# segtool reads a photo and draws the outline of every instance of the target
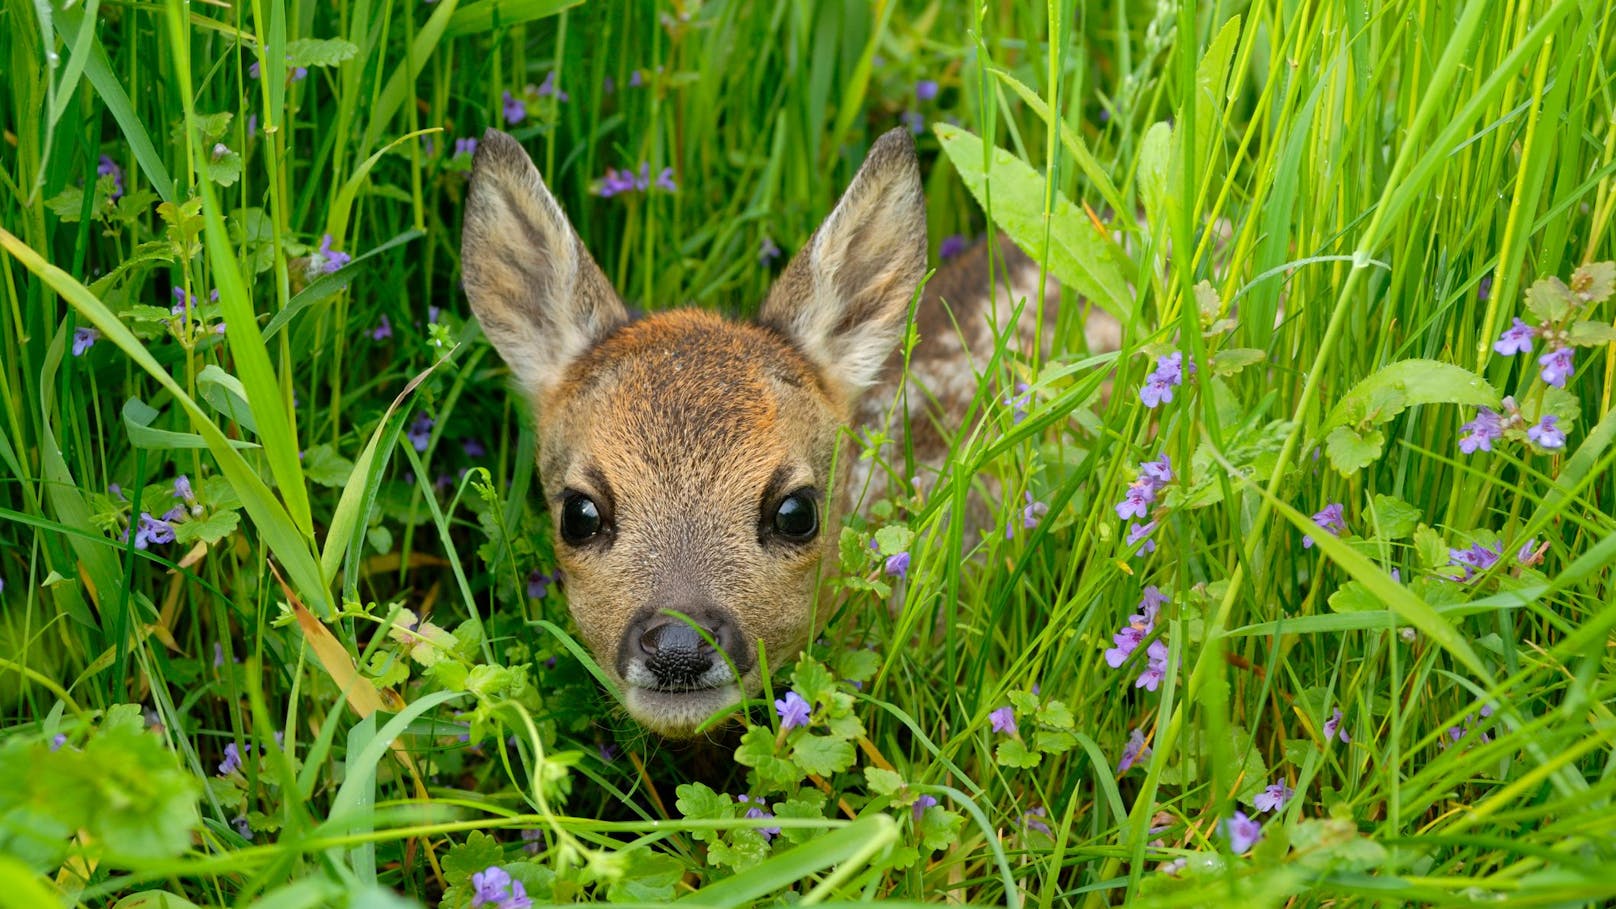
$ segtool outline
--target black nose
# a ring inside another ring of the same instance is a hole
[[[662,688],[675,689],[692,687],[713,665],[718,655],[709,638],[723,646],[718,628],[704,628],[700,631],[680,618],[662,616],[651,620],[638,635],[638,645],[644,657],[646,666]]]

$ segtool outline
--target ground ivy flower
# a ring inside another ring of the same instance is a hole
[[[1117,772],[1120,775],[1126,772],[1137,763],[1150,757],[1152,753],[1150,749],[1146,747],[1142,729],[1135,729],[1130,732],[1129,740],[1123,751],[1118,763]]]
[[[1573,350],[1568,347],[1561,347],[1544,354],[1538,361],[1541,368],[1541,376],[1544,382],[1552,386],[1563,388],[1574,373]]]
[[[929,79],[922,79],[917,82],[914,89],[917,100],[924,102],[933,100],[939,95],[940,87],[937,81]]]
[[[1231,851],[1241,855],[1251,849],[1261,837],[1261,822],[1248,817],[1242,811],[1235,811],[1232,817],[1225,822],[1225,833],[1228,838]]]
[[[902,551],[886,558],[884,569],[886,574],[900,578],[906,577],[912,557],[908,551]]]
[[[1476,543],[1465,549],[1450,549],[1450,565],[1464,568],[1464,573],[1458,580],[1462,582],[1470,582],[1478,573],[1487,571],[1502,557],[1503,545],[1500,541],[1495,549]]]
[[[1129,485],[1123,500],[1116,505],[1115,510],[1119,518],[1126,519],[1135,517],[1142,518],[1147,516],[1150,504],[1154,502],[1156,495],[1155,487],[1140,477]]]
[[[521,882],[513,880],[500,866],[491,866],[486,869],[473,875],[472,882],[474,889],[472,907],[492,906],[496,909],[530,909],[532,902]]]
[[[746,812],[744,816],[749,819],[773,819],[775,815],[765,810],[766,802],[760,798],[755,804],[746,794],[741,794],[736,797],[738,802],[752,805]],[[781,828],[776,826],[754,828],[767,843],[781,833]]]
[[[425,414],[419,414],[405,434],[417,452],[425,452],[430,440],[431,431],[435,422],[433,418]]]
[[[1005,705],[990,712],[989,717],[992,730],[1007,735],[1014,735],[1018,731],[1013,706]]]
[[[244,752],[239,750],[235,742],[227,743],[224,749],[224,759],[218,766],[219,776],[227,776],[241,769],[243,765],[243,756],[250,756],[252,749],[252,745],[247,745]]]
[[[1037,831],[1048,837],[1053,837],[1052,830],[1045,821],[1048,812],[1042,805],[1031,809],[1023,814],[1022,819],[1024,826],[1030,831]]]
[[[470,458],[480,458],[486,456],[487,450],[483,442],[475,438],[468,437],[462,440],[462,449],[465,455]]]
[[[546,76],[536,90],[537,95],[541,97],[555,97],[558,102],[567,102],[570,98],[569,94],[559,89],[556,83],[556,71],[552,70]]]
[[[1493,442],[1503,437],[1503,423],[1499,414],[1486,407],[1480,407],[1474,420],[1460,426],[1463,434],[1458,441],[1459,450],[1465,454],[1471,454],[1478,450],[1491,452]]]
[[[1032,529],[1037,527],[1042,517],[1048,512],[1049,508],[1047,504],[1033,499],[1030,490],[1024,492],[1026,503],[1022,510],[1024,529]]]
[[[674,170],[670,167],[665,167],[659,174],[654,184],[656,188],[669,193],[676,193],[678,189],[677,185],[674,179]]]
[[[98,176],[112,178],[112,189],[109,199],[116,200],[124,196],[123,172],[120,166],[109,156],[104,154],[100,156],[97,171]]]
[[[1114,646],[1103,653],[1107,663],[1113,668],[1119,668],[1151,632],[1160,608],[1168,602],[1166,595],[1154,584],[1144,588],[1139,606],[1140,612],[1129,616],[1128,624],[1113,635]]]
[[[317,266],[320,271],[325,274],[331,274],[350,263],[352,257],[347,253],[331,249],[333,238],[328,234],[324,234],[318,251]]]
[[[101,335],[97,329],[89,327],[82,327],[75,330],[72,345],[72,354],[76,357],[81,357],[100,339]]]
[[[1557,417],[1551,413],[1543,416],[1539,423],[1528,428],[1527,435],[1529,439],[1546,449],[1556,449],[1563,448],[1566,444],[1567,439],[1563,431],[1559,430],[1556,425]]]
[[[1155,486],[1158,490],[1174,479],[1174,474],[1171,468],[1169,457],[1165,453],[1156,460],[1143,462],[1140,466],[1140,476]]]
[[[377,327],[372,330],[370,334],[373,339],[378,341],[393,337],[393,330],[388,317],[384,312],[380,317]]]
[[[559,578],[559,570],[554,574],[545,573],[538,569],[533,569],[527,580],[526,591],[529,598],[534,599],[543,599],[547,594],[549,587]]]
[[[923,794],[917,798],[912,808],[913,819],[917,824],[921,821],[927,808],[938,805],[938,800],[932,796]]]
[[[1511,356],[1517,353],[1530,353],[1532,345],[1532,341],[1536,334],[1536,329],[1519,318],[1514,317],[1510,328],[1506,329],[1492,347],[1496,352],[1505,356]]]
[[[605,198],[609,198],[636,189],[636,184],[632,172],[626,170],[620,171],[609,167],[605,175],[596,183],[592,191],[595,195]]]
[[[476,138],[468,137],[457,139],[454,146],[453,153],[453,157],[468,156],[473,156],[476,152],[478,141]]]
[[[1324,508],[1312,515],[1312,520],[1333,536],[1339,536],[1347,529],[1344,520],[1343,507],[1342,503],[1331,503]],[[1303,548],[1311,548],[1314,544],[1314,538],[1309,535],[1304,535],[1302,541]]]
[[[254,837],[248,819],[244,816],[239,816],[231,822],[234,829],[244,840],[252,841]]]
[[[1343,716],[1341,709],[1338,707],[1333,709],[1332,716],[1323,724],[1323,734],[1327,741],[1333,737],[1338,737],[1344,743],[1350,743],[1351,739],[1346,730],[1341,728]]]
[[[1282,779],[1270,785],[1255,797],[1252,803],[1255,809],[1262,812],[1281,811],[1294,795],[1294,790]]]
[[[175,538],[172,525],[167,519],[155,518],[147,512],[141,512],[137,520],[135,535],[135,548],[146,551],[151,545],[162,545],[173,542]],[[128,533],[126,529],[120,541],[127,541]]]
[[[1538,542],[1536,538],[1530,538],[1518,549],[1515,557],[1518,564],[1529,567],[1542,562],[1544,553],[1538,551]]]
[[[764,235],[761,240],[758,255],[759,265],[766,265],[782,256],[781,250],[769,235]]]
[[[966,237],[960,234],[953,234],[946,237],[939,243],[938,258],[945,261],[956,257],[966,250],[968,243]]]
[[[922,134],[925,130],[925,118],[920,113],[913,111],[904,111],[900,116],[901,121],[913,134],[918,135]]]
[[[1176,351],[1170,354],[1158,357],[1156,369],[1147,376],[1144,384],[1139,391],[1140,398],[1147,408],[1156,408],[1159,404],[1173,401],[1173,389],[1183,383],[1183,354]]]
[[[774,703],[783,730],[808,725],[812,707],[795,690],[788,690],[783,698],[777,699]]]
[[[1012,409],[1012,423],[1018,423],[1026,417],[1031,398],[1030,386],[1024,382],[1017,382],[1013,392],[1007,393],[1002,403]]]
[[[1135,682],[1135,687],[1141,687],[1152,692],[1156,691],[1159,685],[1163,681],[1168,670],[1168,659],[1169,653],[1166,643],[1159,638],[1150,644],[1146,651],[1147,661],[1147,666]]]
[[[1137,550],[1135,554],[1140,555],[1152,553],[1157,549],[1157,543],[1151,538],[1158,525],[1156,521],[1151,521],[1144,524],[1130,523],[1126,538],[1127,545],[1133,547],[1143,541],[1143,547]]]
[[[516,125],[526,118],[526,108],[524,103],[521,99],[515,98],[508,89],[502,93],[502,113],[507,125]]]

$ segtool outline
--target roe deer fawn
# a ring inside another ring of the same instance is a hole
[[[839,522],[855,457],[835,454],[852,423],[886,420],[901,365],[892,356],[925,269],[927,220],[913,140],[903,129],[880,136],[837,205],[772,287],[754,324],[729,321],[702,310],[675,309],[632,320],[519,144],[504,133],[489,129],[476,151],[464,219],[461,265],[471,307],[533,409],[542,486],[556,526],[556,548],[574,624],[640,725],[670,738],[690,737],[702,722],[760,689],[759,646],[774,666],[788,661],[810,640],[818,578],[835,566]],[[971,399],[977,389],[963,347],[993,342],[986,273],[978,251],[960,268],[938,274],[916,317],[934,342],[916,348],[911,370],[944,408]],[[919,457],[941,459],[947,443],[929,420],[916,419],[932,436],[915,440]],[[1006,284],[1023,294],[1038,270],[1017,251]],[[957,336],[938,297],[946,292],[964,337]]]

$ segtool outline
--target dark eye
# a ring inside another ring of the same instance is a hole
[[[561,533],[564,540],[569,544],[576,546],[586,543],[602,530],[602,521],[598,507],[593,500],[583,494],[575,493],[568,496],[563,503],[561,515]]]
[[[791,540],[801,542],[812,539],[818,531],[817,512],[813,498],[805,491],[799,491],[786,496],[777,507],[773,521],[773,527],[776,533]]]

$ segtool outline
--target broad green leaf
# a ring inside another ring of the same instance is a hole
[[[890,796],[898,792],[906,785],[902,776],[894,771],[873,767],[866,767],[864,770],[869,790],[876,795]]]
[[[1001,742],[995,752],[995,760],[999,765],[1026,769],[1036,767],[1041,763],[1043,757],[1041,753],[1029,750],[1021,740],[1012,738]]]
[[[793,745],[792,754],[793,761],[806,772],[827,778],[836,773],[849,769],[854,764],[855,754],[852,743],[833,737],[808,733],[800,736]]]
[[[1585,303],[1594,304],[1605,302],[1616,290],[1616,261],[1600,261],[1579,266],[1573,273],[1569,288]]]
[[[1212,356],[1211,370],[1216,375],[1231,375],[1237,373],[1247,367],[1265,361],[1267,357],[1266,351],[1250,348],[1232,348],[1220,351]]]
[[[151,425],[161,413],[137,398],[129,398],[122,409],[122,418],[131,443],[134,447],[154,450],[203,449],[208,448],[209,442],[200,435],[152,428]],[[229,445],[237,449],[255,449],[259,447],[255,442],[230,438]]]
[[[329,443],[322,443],[306,449],[303,455],[303,465],[305,473],[311,482],[331,488],[342,488],[350,481],[354,470],[354,463],[341,455]]]
[[[1375,536],[1383,540],[1395,540],[1404,538],[1412,534],[1421,517],[1420,511],[1401,499],[1391,495],[1377,494],[1372,497],[1372,514],[1371,518],[1374,523]]]
[[[1062,118],[1058,118],[1061,142],[1081,170],[1107,205],[1117,212],[1127,212],[1130,208],[1124,202],[1105,167],[1096,159],[1080,135]],[[991,72],[1014,91],[1023,101],[1047,126],[1051,121],[1048,105],[1037,93],[1005,70],[992,67]]]
[[[1356,581],[1348,581],[1329,596],[1328,602],[1332,610],[1339,613],[1385,612],[1385,606],[1369,592],[1364,586]]]
[[[766,791],[787,791],[804,777],[803,771],[790,761],[780,757],[776,751],[774,735],[768,728],[759,726],[748,729],[735,753],[735,760],[739,764],[753,768],[759,784]]]
[[[1047,224],[1044,215],[1045,177],[1005,149],[993,148],[989,170],[983,171],[983,143],[979,138],[957,127],[940,123],[933,128],[964,183],[985,210],[988,206],[988,183],[992,180],[992,218],[1029,256],[1045,261],[1046,241],[1048,270],[1061,282],[1126,323],[1132,323],[1132,294],[1128,287],[1127,262],[1118,246],[1101,235],[1086,214],[1058,193]]]
[[[303,67],[325,67],[334,66],[355,56],[359,50],[353,43],[340,39],[301,38],[287,42],[285,46],[286,64],[288,68]]]
[[[1157,122],[1147,129],[1141,141],[1137,166],[1137,182],[1150,224],[1158,230],[1164,232],[1167,214],[1166,209],[1168,196],[1167,185],[1172,144],[1172,129],[1166,122]]]
[[[229,510],[217,510],[203,518],[191,518],[175,525],[175,538],[181,545],[200,541],[210,544],[214,544],[235,532],[239,525],[239,513]]]
[[[1525,306],[1541,322],[1559,323],[1566,319],[1578,306],[1580,302],[1565,283],[1558,278],[1553,276],[1539,279],[1525,293]]]
[[[1601,322],[1577,321],[1569,328],[1569,340],[1572,344],[1580,346],[1596,346],[1616,342],[1616,325]]]
[[[1378,429],[1372,429],[1366,435],[1349,426],[1342,425],[1332,430],[1325,440],[1326,451],[1332,465],[1343,474],[1350,475],[1373,463],[1381,457],[1385,440],[1383,433]]]

